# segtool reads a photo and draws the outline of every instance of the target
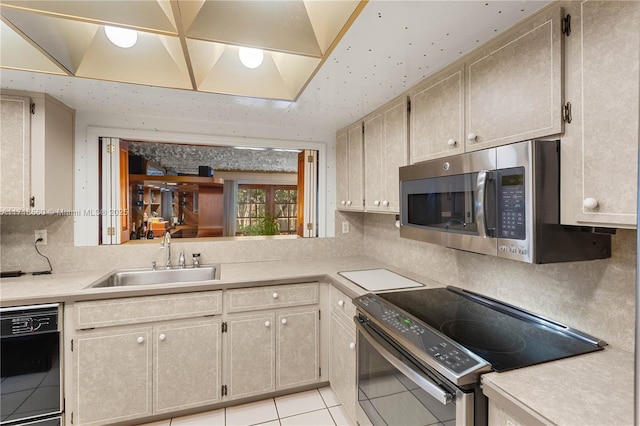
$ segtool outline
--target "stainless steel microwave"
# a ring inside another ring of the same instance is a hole
[[[400,236],[457,249],[532,263],[549,263],[607,258],[611,256],[611,233],[589,227],[560,225],[560,141],[531,140],[424,162],[400,168]]]

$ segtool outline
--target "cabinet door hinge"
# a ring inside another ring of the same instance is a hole
[[[308,223],[307,222],[306,229],[310,231],[313,230],[313,223]]]
[[[35,207],[35,196],[31,196],[33,197],[30,197],[30,207],[33,208]]]
[[[409,97],[407,100],[407,112],[411,113],[411,100]]]
[[[115,152],[115,146],[112,144],[108,144],[107,147],[107,152],[111,154]]]
[[[319,309],[318,314],[318,319],[321,320],[321,312]]]
[[[227,385],[222,385],[221,394],[221,396],[226,396],[227,394]]]
[[[570,36],[571,32],[571,15],[569,14],[562,19],[562,33],[566,35],[567,37]]]
[[[30,111],[33,116],[35,113],[35,103],[31,103],[30,106]]]
[[[71,339],[71,350],[73,353],[74,349],[74,341],[75,340]]]
[[[321,377],[321,367],[319,367],[319,377]]]
[[[113,227],[108,227],[107,230],[107,235],[110,236],[114,236],[115,234],[115,228]]]
[[[228,327],[227,322],[222,322],[222,333],[224,333],[228,331]]]
[[[74,424],[74,414],[75,413],[71,412],[71,416],[70,423],[73,424]]]
[[[313,155],[309,155],[307,156],[307,160],[309,163],[313,163],[314,161],[314,157]]]
[[[572,121],[571,103],[567,102],[563,107],[563,113],[562,117],[563,121],[567,123],[571,123]]]

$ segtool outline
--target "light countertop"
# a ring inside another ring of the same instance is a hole
[[[633,425],[633,354],[607,346],[603,351],[501,373],[489,373],[482,376],[483,390],[490,398],[517,406],[542,423],[564,425]],[[227,263],[221,265],[221,280],[208,282],[86,289],[89,285],[114,271],[107,270],[9,278],[0,279],[0,306],[11,306],[54,302],[71,303],[77,301],[176,293],[249,286],[324,281],[335,285],[349,297],[365,294],[365,290],[338,274],[342,271],[385,268],[422,283],[428,288],[443,287],[441,283],[413,274],[364,256],[307,260]]]

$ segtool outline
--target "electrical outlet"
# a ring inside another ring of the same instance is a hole
[[[343,222],[342,223],[342,233],[344,234],[349,233],[350,229],[349,228],[349,222],[345,222],[347,221]]]
[[[36,230],[35,233],[35,241],[36,241],[40,238],[43,240],[37,244],[42,245],[47,245],[47,231],[46,229],[44,230]]]

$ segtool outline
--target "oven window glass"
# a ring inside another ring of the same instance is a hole
[[[442,231],[461,233],[477,234],[476,213],[476,192],[478,173],[471,173],[459,175],[447,176],[402,182],[403,200],[406,208],[408,225],[435,228]]]
[[[456,408],[455,403],[444,404],[432,397],[417,384],[398,370],[381,355],[375,349],[365,338],[359,335],[358,344],[358,402],[369,419],[374,426],[439,425],[455,426]],[[412,362],[395,350],[394,352],[405,363]],[[387,350],[394,350],[390,346]]]
[[[5,422],[18,419],[24,419],[47,414],[61,412],[60,390],[59,332],[35,335],[2,338],[1,381],[1,392],[2,402],[0,406],[1,422]]]

